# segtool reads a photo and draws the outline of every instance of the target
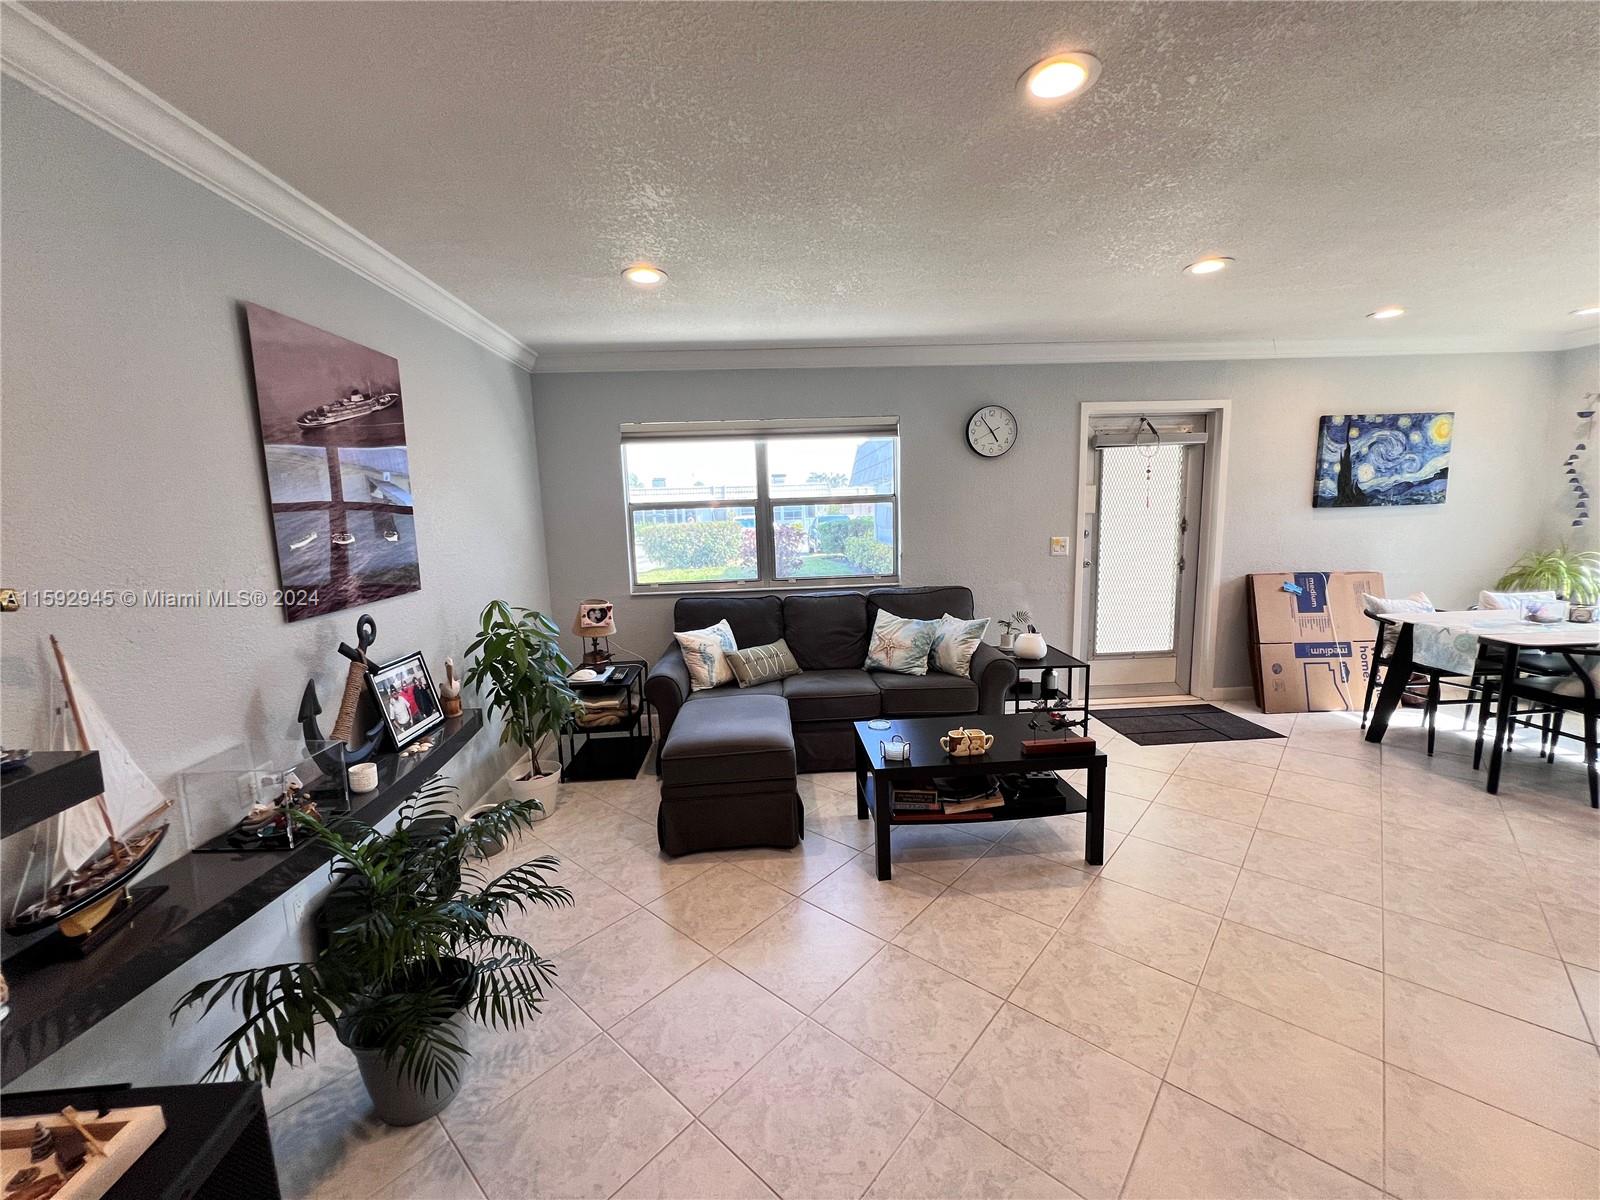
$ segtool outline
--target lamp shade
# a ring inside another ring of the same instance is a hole
[[[599,599],[586,599],[580,603],[571,632],[577,636],[585,638],[608,637],[615,634],[614,607],[611,602]]]

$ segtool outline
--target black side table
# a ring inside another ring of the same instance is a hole
[[[569,720],[556,739],[562,782],[577,782],[634,779],[648,755],[654,738],[653,715],[644,694],[644,684],[649,664],[643,660],[613,658],[608,665],[617,668],[611,678],[602,683],[571,683],[580,700],[588,693],[611,690],[620,687],[625,689],[624,710],[617,724],[586,727]]]
[[[1013,660],[1019,672],[1018,682],[1009,689],[1003,701],[1002,711],[1009,713],[1040,712],[1069,713],[1065,725],[1080,726],[1087,735],[1089,718],[1090,664],[1050,645],[1042,658],[1034,659],[1020,658],[1011,651],[1001,650]],[[1054,671],[1057,677],[1054,688],[1047,693],[1042,676],[1044,671]],[[1023,672],[1039,672],[1041,677],[1036,680],[1024,678]],[[1081,686],[1076,676],[1081,671]]]

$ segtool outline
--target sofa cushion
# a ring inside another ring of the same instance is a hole
[[[869,618],[875,617],[877,610],[889,612],[893,615],[921,620],[939,621],[946,614],[963,619],[970,619],[975,615],[971,590],[960,586],[880,588],[866,592],[869,609]]]
[[[782,606],[779,597],[772,595],[753,596],[725,594],[686,596],[678,598],[674,606],[674,631],[684,631],[706,628],[725,618],[731,626],[737,646],[754,646],[772,643],[783,637]]]
[[[696,700],[705,698],[716,699],[728,698],[740,695],[768,695],[782,697],[783,693],[781,679],[770,682],[755,684],[742,688],[736,683],[721,685],[715,688],[698,690],[690,693],[689,700]]]
[[[731,695],[705,698],[683,706],[660,752],[659,772],[664,786],[792,779],[795,774],[795,754],[788,702],[777,696],[752,694],[749,689]]]
[[[977,684],[968,678],[934,672],[920,676],[874,671],[869,673],[881,692],[882,713],[886,716],[908,716],[976,713],[978,709],[979,695]]]
[[[724,619],[705,629],[678,632],[673,634],[688,668],[692,691],[708,689],[733,681],[735,677],[725,655],[737,648],[733,633]]]
[[[869,625],[866,596],[857,590],[809,594],[790,594],[783,598],[784,637],[801,668],[807,670],[859,668],[865,658]]]
[[[877,716],[880,712],[880,693],[877,685],[865,670],[856,669],[810,671],[784,679],[783,686],[793,721],[801,722],[831,720],[859,720]]]

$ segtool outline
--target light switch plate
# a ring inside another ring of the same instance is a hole
[[[1053,536],[1049,538],[1050,555],[1054,557],[1068,556],[1071,551],[1070,538],[1062,536]]]

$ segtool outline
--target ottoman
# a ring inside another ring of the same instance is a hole
[[[674,856],[700,851],[759,846],[791,848],[803,837],[803,810],[796,783],[795,750],[787,700],[777,695],[735,695],[697,698],[682,707],[660,752],[661,799],[658,810],[658,840],[662,852]]]

